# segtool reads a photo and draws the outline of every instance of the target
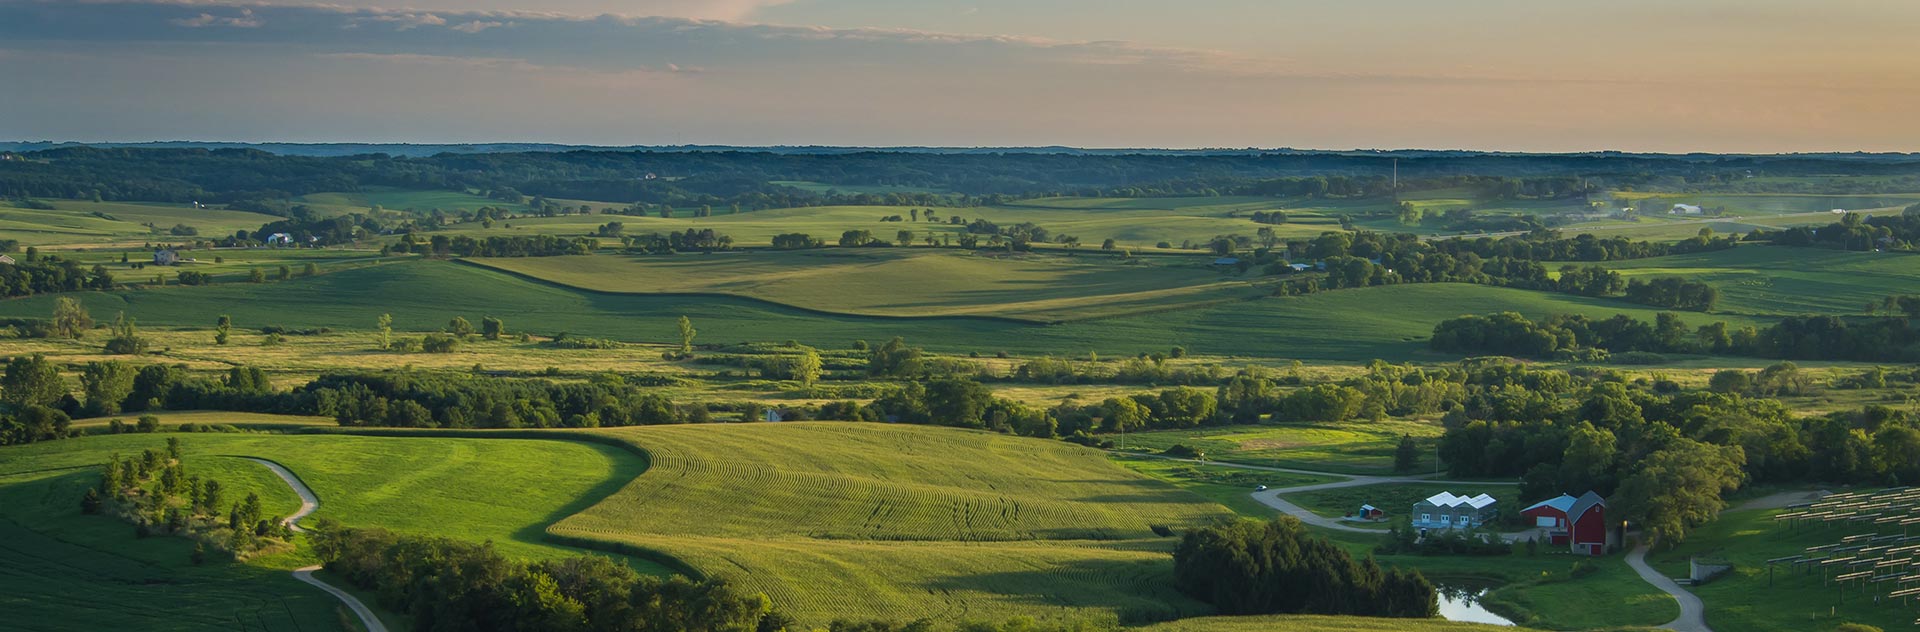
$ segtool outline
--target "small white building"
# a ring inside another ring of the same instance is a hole
[[[12,265],[16,263],[16,260],[8,255],[0,254],[0,264]]]
[[[175,265],[180,262],[180,256],[176,251],[169,249],[161,249],[153,251],[152,262],[155,265],[168,266]]]
[[[1697,205],[1683,204],[1674,204],[1668,214],[1679,215],[1701,215],[1703,212],[1703,208]]]
[[[293,242],[293,236],[288,233],[274,233],[267,237],[265,241],[268,245],[291,245]]]

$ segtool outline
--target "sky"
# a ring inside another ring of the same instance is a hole
[[[1557,151],[1613,150],[1679,152],[1920,151],[1920,59],[1909,31],[1920,22],[1920,2],[1905,0],[756,0],[157,0],[0,0],[0,140],[338,142],[968,146],[1403,148]]]

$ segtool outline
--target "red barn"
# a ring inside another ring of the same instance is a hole
[[[1523,510],[1522,515],[1533,518],[1535,526],[1545,529],[1551,544],[1568,546],[1571,552],[1586,555],[1599,555],[1605,552],[1611,543],[1609,524],[1605,516],[1606,502],[1597,494],[1590,491],[1580,497],[1565,495],[1537,503]]]

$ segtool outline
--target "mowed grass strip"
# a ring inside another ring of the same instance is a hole
[[[1121,262],[1112,257],[1070,257],[1046,255],[997,256],[943,248],[830,249],[791,252],[747,252],[667,256],[596,255],[576,257],[471,259],[474,263],[596,292],[720,294],[754,298],[820,312],[906,317],[967,315],[1042,321],[1060,321],[1247,298],[1263,294],[1250,283],[1229,279],[1197,262]]]
[[[1206,607],[1171,592],[1169,552],[1174,539],[1154,535],[1153,524],[1188,529],[1231,514],[1224,507],[1166,484],[1122,470],[1097,451],[1068,444],[954,429],[857,423],[788,423],[610,429],[595,432],[630,444],[650,455],[650,470],[604,501],[553,526],[554,535],[642,549],[674,558],[703,574],[736,579],[811,624],[838,618],[888,618],[1115,617],[1143,621],[1203,612]]]

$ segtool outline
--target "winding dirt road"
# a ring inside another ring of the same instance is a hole
[[[354,612],[368,632],[389,632],[387,628],[369,607],[356,597],[313,576],[314,571],[321,569],[319,564],[291,571],[295,579],[319,588],[337,598]],[[319,501],[316,494],[285,467],[277,463],[259,458],[244,457],[248,460],[265,466],[292,488],[302,501],[300,509],[282,521],[293,531],[303,533],[307,532],[297,521],[318,509]]]

